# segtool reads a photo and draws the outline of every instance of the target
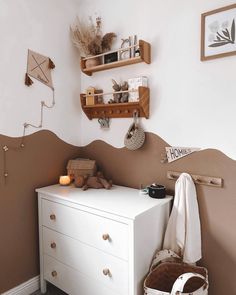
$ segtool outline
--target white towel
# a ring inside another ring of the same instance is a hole
[[[202,255],[201,246],[201,231],[196,191],[195,186],[192,179],[190,175],[186,173],[182,173],[176,183],[175,188],[175,197],[173,207],[167,227],[165,235],[163,248],[172,250],[183,257],[183,261],[187,263],[194,263],[201,259]]]

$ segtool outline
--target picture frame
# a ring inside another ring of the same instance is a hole
[[[201,61],[212,60],[210,59],[220,58],[228,56],[236,55],[236,3],[231,5],[227,6],[204,13],[201,16]]]
[[[118,52],[114,52],[106,54],[104,56],[104,64],[111,63],[117,61],[118,61]]]
[[[128,47],[131,45],[131,37],[124,39],[122,39],[122,42],[120,48],[122,48],[124,49],[120,51],[119,54],[119,60],[122,60],[131,58],[131,51],[130,47],[129,49],[125,48]]]

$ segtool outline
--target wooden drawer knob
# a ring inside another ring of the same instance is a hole
[[[107,276],[111,277],[111,273],[109,269],[105,268],[107,269],[103,269],[103,273],[106,277]]]
[[[57,272],[55,270],[51,272],[52,277],[56,277],[57,276]]]
[[[51,214],[50,217],[51,220],[55,220],[56,218],[55,214]]]
[[[52,242],[50,246],[53,250],[54,249],[56,248],[56,243],[54,242]]]
[[[103,240],[109,240],[110,238],[109,234],[103,234],[102,236]]]

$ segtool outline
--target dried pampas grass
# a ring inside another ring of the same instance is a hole
[[[115,33],[111,32],[112,33],[108,33],[103,36],[101,44],[102,48],[103,53],[104,52],[112,50],[111,49],[112,43],[114,39],[115,38],[117,37]]]
[[[89,51],[91,50],[90,45],[92,41],[96,38],[96,35],[98,30],[90,18],[89,24],[83,22],[77,17],[74,25],[70,27],[71,34],[71,38],[73,43],[79,50],[82,56],[83,55],[88,55],[93,54],[93,53]]]
[[[89,23],[83,22],[77,17],[74,25],[70,27],[71,39],[76,48],[80,51],[80,54],[84,56],[93,55],[97,55],[107,51],[111,50],[112,43],[117,34],[114,33],[108,33],[103,36],[102,35],[101,27],[102,23],[100,17],[96,18],[96,22],[95,25],[91,17],[89,19]]]

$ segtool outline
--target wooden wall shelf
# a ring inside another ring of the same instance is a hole
[[[133,117],[134,110],[138,112],[139,117],[145,117],[147,120],[149,117],[149,88],[145,87],[140,87],[138,88],[139,96],[139,101],[126,103],[100,104],[90,105],[86,106],[86,96],[87,95],[83,94],[80,95],[81,103],[82,108],[87,117],[91,120],[95,118],[126,118]]]
[[[97,72],[128,65],[144,62],[148,64],[152,63],[151,62],[151,46],[149,43],[139,39],[140,56],[117,61],[105,64],[98,65],[93,67],[87,68],[86,67],[85,63],[87,58],[81,58],[81,69],[83,73],[89,76],[90,76],[95,72]],[[109,52],[95,56],[94,57],[94,58],[98,58],[103,56],[104,55],[110,53]],[[116,52],[126,49],[124,48],[111,52]]]

